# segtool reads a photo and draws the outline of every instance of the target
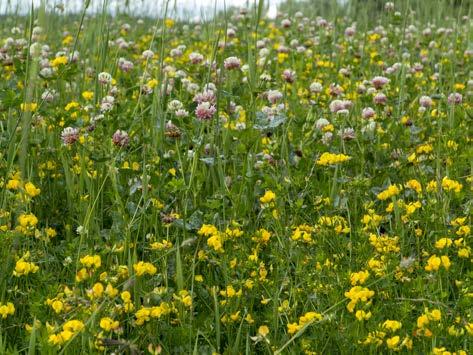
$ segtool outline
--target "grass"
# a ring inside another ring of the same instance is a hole
[[[286,2],[276,20],[265,18],[265,1],[251,2],[245,12],[227,7],[199,25],[184,18],[170,19],[177,5],[163,1],[160,16],[138,16],[128,11],[127,3],[113,10],[107,2],[84,2],[81,13],[68,13],[45,2],[24,14],[11,2],[0,22],[0,255],[3,261],[0,277],[0,353],[58,354],[101,353],[287,354],[344,353],[470,353],[473,333],[471,207],[473,184],[471,42],[470,3],[463,1],[398,1],[392,9],[377,1],[352,1],[343,6],[332,2]]]

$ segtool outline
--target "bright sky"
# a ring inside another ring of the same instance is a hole
[[[177,8],[179,15],[191,18],[198,17],[211,17],[215,8],[220,9],[231,6],[245,6],[254,4],[256,0],[169,0],[169,8]],[[130,0],[130,8],[138,13],[156,15],[162,14],[166,0]],[[22,13],[27,13],[31,5],[31,0],[0,0],[0,13],[10,12],[16,10]],[[79,12],[83,6],[84,0],[44,0],[49,7],[60,4],[64,5],[67,12]],[[277,6],[283,0],[265,0],[265,5],[269,6],[269,16],[276,16]],[[109,9],[114,12],[117,7],[123,8],[127,0],[107,0]],[[104,0],[91,0],[91,4],[90,8],[100,12]],[[38,6],[42,0],[33,0],[33,5]]]

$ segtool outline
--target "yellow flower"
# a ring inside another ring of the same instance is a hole
[[[5,304],[0,303],[0,316],[4,319],[8,317],[8,315],[13,315],[15,311],[15,308],[13,304],[14,303],[8,302]]]
[[[68,62],[68,58],[65,56],[59,56],[50,61],[51,66],[53,67],[57,67],[61,65],[66,65]]]
[[[64,109],[66,110],[64,111],[69,111],[75,109],[76,109],[80,106],[78,102],[73,101],[71,102],[70,102],[66,105]]]
[[[62,42],[62,44],[66,46],[72,43],[74,38],[73,37],[72,35],[68,35],[66,36],[65,36]]]
[[[421,329],[422,329],[427,325],[428,325],[430,321],[427,315],[423,314],[417,318],[417,327]]]
[[[367,320],[371,318],[372,314],[371,312],[366,312],[362,310],[358,310],[357,312],[356,310],[355,317],[356,317],[358,321]]]
[[[49,227],[45,229],[45,230],[47,237],[52,238],[53,238],[58,235],[57,234],[57,233],[55,229]]]
[[[347,306],[348,311],[352,313],[357,303],[361,301],[362,302],[369,302],[369,299],[373,297],[375,293],[374,291],[370,290],[367,288],[360,286],[353,286],[349,291],[345,292],[345,297],[349,299],[350,299],[350,301]]]
[[[462,189],[463,185],[457,181],[447,178],[449,177],[444,177],[442,180],[442,188],[447,191],[454,191],[455,193],[459,193]]]
[[[89,278],[89,276],[88,272],[86,268],[81,268],[83,269],[78,270],[76,274],[76,282],[80,282]]]
[[[387,345],[389,349],[395,349],[398,344],[400,340],[400,337],[398,336],[394,336],[394,337],[386,339],[386,345]]]
[[[192,297],[190,295],[186,295],[184,296],[183,296],[181,300],[184,305],[188,307],[191,307],[192,305]]]
[[[469,258],[470,254],[470,249],[468,248],[460,248],[457,253],[460,258]]]
[[[241,295],[241,291],[237,292],[233,287],[232,285],[228,285],[225,291],[220,291],[220,295],[227,298],[230,298]]]
[[[449,223],[453,226],[460,226],[464,225],[467,218],[465,217],[458,217],[456,218]]]
[[[114,288],[112,284],[108,283],[106,289],[105,288],[105,292],[110,298],[114,298],[118,293],[118,290],[115,288]]]
[[[41,190],[38,188],[36,188],[34,184],[30,182],[29,182],[25,184],[24,188],[26,192],[30,197],[34,197],[40,194]]]
[[[90,91],[86,91],[82,92],[81,96],[86,100],[91,100],[94,96],[94,92]]]
[[[398,330],[402,327],[402,323],[398,321],[394,320],[386,320],[383,324],[383,328],[384,328],[393,332],[397,331]]]
[[[301,327],[297,324],[299,323],[288,323],[287,325],[288,333],[292,335],[293,334],[297,332]]]
[[[67,321],[63,326],[64,331],[65,330],[69,330],[75,332],[81,331],[84,327],[84,325],[81,321],[77,320],[69,320],[71,321]]]
[[[335,154],[327,152],[324,152],[319,158],[315,164],[325,166],[330,165],[334,165],[342,163],[347,161],[352,158],[344,154]]]
[[[55,345],[61,345],[65,343],[71,339],[73,337],[74,333],[68,330],[63,330],[63,331],[56,335],[54,335],[54,334],[49,337],[49,341]]]
[[[468,322],[465,326],[465,328],[467,331],[469,335],[473,335],[473,322],[469,323]]]
[[[91,267],[99,268],[101,265],[101,259],[100,255],[86,255],[80,259],[81,264],[88,268],[93,268]]]
[[[280,52],[277,55],[278,63],[280,64],[284,62],[288,57],[289,56],[288,53]]]
[[[469,226],[465,225],[466,226],[461,226],[456,232],[457,235],[461,236],[465,236],[469,235],[471,230]]]
[[[234,322],[239,320],[240,318],[240,311],[238,311],[235,313],[230,315],[231,320],[234,321]]]
[[[135,313],[136,320],[136,324],[139,325],[141,325],[150,320],[151,310],[148,308],[142,306],[142,308]]]
[[[441,260],[442,264],[447,271],[450,268],[451,264],[450,260],[448,256],[441,256]]]
[[[157,86],[158,82],[156,79],[152,79],[148,81],[146,85],[150,88],[152,89]]]
[[[262,336],[262,337],[266,337],[269,333],[270,332],[269,328],[265,325],[263,325],[258,328],[258,334]]]
[[[199,230],[198,233],[198,235],[209,237],[210,236],[218,233],[218,231],[216,227],[212,225],[207,224],[203,224]]]
[[[321,321],[323,318],[322,314],[315,312],[308,312],[299,318],[299,324],[300,326],[304,326],[305,325],[313,320]]]
[[[444,249],[446,247],[450,247],[452,244],[452,240],[449,238],[442,238],[438,240],[437,240],[435,244],[435,247],[438,249]]]
[[[25,276],[31,273],[36,273],[39,269],[39,267],[33,263],[32,262],[28,262],[21,258],[16,263],[15,268],[13,272],[13,275],[17,277],[24,276]]]
[[[55,298],[53,299],[47,299],[46,304],[50,306],[57,314],[61,313],[61,312],[64,308],[64,303],[60,300]]]
[[[6,185],[6,188],[10,190],[17,190],[21,185],[21,181],[18,179],[12,179],[8,181]]]
[[[153,265],[150,263],[141,261],[133,265],[134,270],[137,276],[141,276],[146,274],[153,275],[157,272],[157,268]]]
[[[426,188],[428,192],[435,192],[437,189],[437,182],[434,180],[431,181],[427,184],[427,188]]]
[[[74,335],[83,330],[84,325],[81,321],[77,320],[71,320],[66,322],[63,326],[63,330],[57,334],[51,334],[47,340],[54,345],[61,345],[65,343],[71,339]]]
[[[354,286],[358,284],[362,285],[363,284],[365,283],[369,276],[369,272],[367,271],[362,271],[355,273],[351,273],[350,278],[351,285]]]
[[[265,229],[263,227],[256,232],[256,236],[253,239],[253,240],[261,243],[266,244],[268,243],[271,237],[271,233]]]
[[[172,28],[173,27],[175,22],[174,20],[170,18],[166,18],[164,22],[166,27],[168,28]]]
[[[439,309],[435,309],[431,311],[429,315],[432,320],[439,321],[441,320],[441,311]]]
[[[130,302],[131,300],[131,295],[129,291],[124,291],[120,294],[120,298],[125,302]]]
[[[388,188],[381,192],[377,195],[377,199],[382,200],[386,200],[390,198],[399,194],[400,193],[400,189],[395,185],[389,185]]]
[[[254,319],[252,318],[251,314],[248,313],[246,317],[245,316],[245,321],[250,324],[253,324],[254,323]]]
[[[172,248],[173,244],[170,241],[163,239],[162,242],[155,242],[150,244],[151,249],[156,250],[163,250]]]
[[[219,233],[218,233],[211,236],[207,239],[207,244],[208,246],[213,248],[216,252],[224,252],[223,245],[224,239],[223,241],[223,236]]]
[[[88,291],[90,299],[91,298],[98,298],[102,297],[104,291],[104,287],[102,283],[98,282],[94,284],[94,285],[90,291]]]
[[[100,320],[100,327],[104,330],[108,332],[112,330],[116,330],[119,326],[119,322],[118,321],[114,321],[112,318],[108,317],[105,317]]]
[[[417,180],[413,179],[411,180],[410,180],[406,183],[406,187],[414,190],[418,193],[421,193],[422,191],[422,187],[421,185]]]
[[[274,201],[276,197],[276,194],[270,190],[266,190],[264,195],[261,197],[260,198],[260,202],[264,204],[268,204]]]
[[[36,103],[21,103],[20,107],[23,112],[35,112],[37,110],[38,106],[38,104]]]
[[[18,221],[21,227],[25,228],[29,227],[33,227],[37,225],[38,221],[37,217],[35,215],[31,214],[22,214],[18,217]]]
[[[433,255],[428,259],[426,267],[425,268],[426,271],[435,271],[439,270],[440,267],[442,262],[440,257],[436,256],[437,255]]]

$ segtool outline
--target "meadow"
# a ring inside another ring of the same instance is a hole
[[[104,0],[102,10],[89,12],[90,0],[84,1],[80,14],[65,13],[63,5],[51,6],[45,2],[24,12],[0,14],[0,354],[393,354],[469,355],[473,350],[473,241],[471,228],[473,205],[473,22],[467,1],[349,1],[346,6],[320,1],[320,8],[287,3],[274,19],[266,17],[264,1],[249,2],[248,8],[226,9],[200,23],[171,16],[172,3],[165,3],[160,16],[135,16],[124,11],[113,15]]]

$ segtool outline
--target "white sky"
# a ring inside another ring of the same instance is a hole
[[[169,0],[169,7],[178,9],[179,15],[191,18],[198,17],[211,17],[214,11],[214,8],[221,9],[225,6],[243,6],[252,5],[259,0]],[[67,12],[77,12],[81,11],[84,1],[85,0],[0,0],[0,13],[11,12],[11,11],[23,13],[28,13],[32,1],[36,7],[43,1],[45,1],[48,7],[53,7],[58,4],[62,4]],[[138,13],[156,15],[162,14],[166,0],[129,0],[130,8]],[[90,9],[94,9],[99,12],[102,7],[103,1],[107,1],[109,9],[114,12],[118,7],[123,8],[127,0],[91,0],[91,4]],[[277,9],[277,5],[283,0],[265,0],[265,5],[268,5],[269,12],[268,15],[275,16]]]

